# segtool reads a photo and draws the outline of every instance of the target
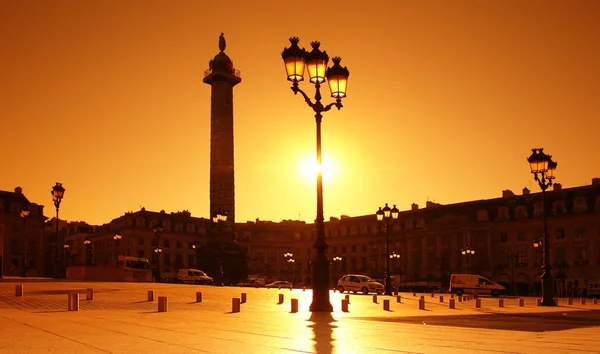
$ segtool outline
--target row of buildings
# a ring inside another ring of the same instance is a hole
[[[391,273],[406,281],[438,281],[445,285],[453,272],[475,272],[507,285],[511,292],[523,294],[540,291],[541,248],[534,248],[533,241],[541,238],[544,207],[541,202],[541,193],[531,193],[526,187],[519,195],[505,189],[499,198],[445,205],[429,202],[423,208],[414,203],[408,210],[402,211],[390,230],[390,253],[394,252],[399,257],[391,259]],[[3,240],[2,265],[5,274],[22,267],[26,258],[30,275],[50,276],[58,239],[63,264],[112,266],[118,254],[146,258],[155,266],[159,258],[163,274],[173,274],[180,268],[198,266],[197,246],[207,243],[217,237],[209,219],[194,217],[187,211],[169,213],[141,210],[124,214],[103,225],[89,225],[84,222],[65,222],[45,218],[42,206],[29,202],[19,187],[13,192],[0,192],[0,234]],[[548,217],[549,243],[553,273],[561,287],[585,287],[587,280],[600,278],[600,178],[593,178],[591,185],[563,189],[559,183],[547,192],[546,213]],[[313,254],[312,244],[315,238],[315,225],[297,221],[257,221],[235,224],[235,240],[245,251],[245,273],[273,279],[290,279],[296,283],[310,284],[310,264]],[[329,259],[338,256],[342,259],[331,264],[332,285],[338,276],[348,272],[365,274],[378,278],[383,277],[386,265],[386,237],[374,214],[366,216],[330,218],[325,227]],[[25,219],[20,216],[21,208],[28,205],[32,213]],[[163,230],[159,240],[153,231],[158,224]],[[464,248],[475,250],[474,254],[462,254]],[[160,257],[154,251],[158,245],[162,250]],[[118,232],[122,237],[120,241],[113,239]],[[59,236],[54,232],[59,221]]]

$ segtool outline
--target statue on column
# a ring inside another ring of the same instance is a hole
[[[226,47],[226,41],[224,37],[224,33],[221,33],[220,37],[219,38],[219,48],[221,52],[225,52],[224,51]]]

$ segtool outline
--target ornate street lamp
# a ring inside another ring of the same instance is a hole
[[[153,228],[153,232],[157,240],[157,246],[154,250],[154,251],[156,255],[157,264],[156,277],[157,282],[161,282],[161,258],[160,256],[162,252],[162,248],[160,245],[160,240],[163,230],[162,226],[158,225]]]
[[[27,245],[26,224],[27,218],[28,218],[30,214],[30,210],[26,205],[22,210],[20,214],[20,215],[23,219],[23,250],[22,273],[22,277],[26,277],[27,275],[28,266],[27,249]]]
[[[334,264],[334,291],[337,286],[337,284],[339,277],[338,269],[338,265],[342,260],[343,258],[340,256],[334,256],[332,259],[332,260]]]
[[[558,163],[552,160],[552,156],[544,153],[542,148],[534,148],[531,155],[527,159],[531,172],[542,191],[543,232],[540,246],[543,246],[542,282],[542,306],[555,306],[553,283],[550,263],[546,208],[546,198],[545,194],[547,189],[552,185],[555,178],[555,173]]]
[[[59,210],[61,202],[64,196],[65,189],[62,185],[62,183],[56,182],[51,191],[52,198],[56,211],[56,254],[54,262],[54,278],[60,278],[60,272],[59,267],[60,255],[59,230]]]
[[[92,242],[90,238],[91,237],[86,237],[83,242],[85,246],[86,250],[86,265],[90,266],[92,263],[92,251],[91,246]]]
[[[399,211],[395,205],[391,209],[387,202],[383,208],[379,207],[376,213],[377,220],[380,224],[380,226],[383,225],[386,236],[386,259],[385,282],[385,295],[392,296],[392,288],[390,272],[390,251],[389,247],[390,239],[390,233],[391,227],[395,222],[399,215]]]
[[[119,261],[118,256],[119,258],[119,248],[120,242],[122,239],[123,238],[122,234],[118,231],[114,234],[113,239],[115,241],[116,249],[116,257],[117,255],[116,265],[117,269],[119,266]]]
[[[473,272],[472,271],[471,262],[471,256],[475,255],[475,250],[467,246],[461,250],[461,254],[466,257],[468,265],[469,273]]]
[[[315,222],[316,232],[316,239],[313,245],[316,251],[315,257],[312,263],[312,277],[313,287],[312,302],[310,306],[310,311],[325,311],[329,312],[333,310],[329,298],[329,262],[326,255],[327,244],[325,239],[323,201],[321,135],[322,113],[329,111],[334,105],[338,110],[342,108],[341,99],[345,97],[349,72],[347,68],[340,65],[341,58],[333,57],[334,66],[327,68],[329,57],[326,52],[319,50],[320,42],[311,42],[312,49],[310,53],[298,46],[299,40],[298,36],[290,38],[291,46],[283,50],[282,57],[285,65],[287,80],[292,82],[291,90],[296,94],[300,93],[308,105],[315,112],[317,149],[316,154],[319,171],[317,175],[317,213]],[[299,82],[304,80],[305,69],[307,67],[309,82],[315,85],[316,90],[313,102],[304,91],[299,88]],[[321,101],[320,85],[328,80],[331,95],[336,101],[325,106]]]

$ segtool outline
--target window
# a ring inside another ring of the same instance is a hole
[[[145,254],[144,250],[138,250],[137,255],[138,258],[145,258]]]
[[[505,220],[509,220],[509,216],[508,207],[504,206],[502,206],[498,208],[498,220],[505,221]]]
[[[164,265],[169,266],[171,264],[170,255],[169,253],[164,253],[163,257],[164,263],[163,261]]]
[[[367,259],[366,257],[362,257],[361,262],[361,270],[366,270],[367,268]]]
[[[556,217],[557,216],[565,214],[565,206],[563,201],[557,201],[553,203],[553,213]]]
[[[503,243],[507,243],[508,241],[508,235],[506,233],[502,233],[501,235],[500,233],[500,242]]]
[[[356,245],[352,245],[351,248],[352,253],[356,253]]]
[[[436,244],[436,236],[434,235],[429,235],[427,238],[427,246],[430,247],[434,247]]]
[[[565,239],[566,235],[565,234],[565,230],[561,228],[559,228],[555,230],[555,239]]]
[[[166,239],[164,239],[163,242],[163,246],[166,248],[170,248],[170,240]]]
[[[142,237],[138,237],[137,240],[138,241],[137,244],[143,246],[145,242],[144,238]]]
[[[361,247],[361,251],[363,252],[367,252],[367,245],[365,244],[364,243]]]
[[[578,228],[577,228],[575,236],[577,238],[585,238],[586,236],[586,229],[582,227]]]
[[[566,259],[566,251],[565,247],[557,247],[556,250],[555,258],[555,262],[564,262]]]
[[[151,241],[151,245],[154,246],[158,246],[158,242],[157,238],[152,238]]]
[[[519,231],[518,234],[518,241],[521,242],[526,240],[526,233],[522,231]]]
[[[190,267],[195,265],[195,255],[188,255],[188,266],[190,266]]]
[[[577,261],[579,265],[586,265],[588,264],[587,249],[582,247],[577,250]]]
[[[177,249],[181,249],[182,248],[182,244],[181,241],[176,241],[176,247]]]

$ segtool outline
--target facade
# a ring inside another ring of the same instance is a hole
[[[23,193],[21,187],[15,187],[14,192],[0,191],[0,275],[12,275],[21,276],[25,270],[27,276],[44,276],[44,257],[45,253],[44,242],[44,223],[46,219],[43,214],[43,206],[30,202]],[[29,210],[29,215],[25,216],[21,213],[26,206]]]

